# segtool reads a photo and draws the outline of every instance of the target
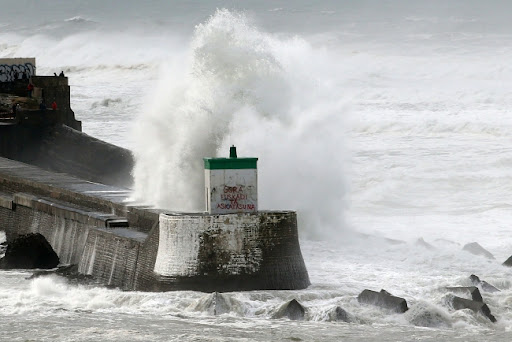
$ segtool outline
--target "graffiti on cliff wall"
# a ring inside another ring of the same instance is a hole
[[[5,64],[0,64],[0,82],[11,82],[17,79],[28,78],[35,75],[35,66],[31,63],[25,63],[21,64],[11,64],[13,65]]]

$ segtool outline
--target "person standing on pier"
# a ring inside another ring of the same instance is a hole
[[[32,95],[34,88],[34,84],[33,86],[32,82],[29,81],[29,84],[27,85],[28,97],[31,98],[32,96]]]
[[[51,105],[53,111],[54,109],[54,111],[57,110],[57,104],[55,100],[54,100]]]

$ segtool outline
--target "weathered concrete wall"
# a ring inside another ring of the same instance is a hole
[[[73,175],[90,181],[117,186],[130,187],[134,181],[131,173],[134,163],[133,154],[128,150],[105,142],[63,125],[42,127],[35,125],[0,125],[0,156],[5,157],[38,166],[46,170]]]
[[[62,264],[79,264],[79,272],[91,276],[101,283],[127,290],[135,290],[135,276],[140,243],[145,240],[146,234],[124,228],[108,228],[109,223],[114,217],[106,213],[91,212],[84,209],[64,205],[57,202],[27,194],[17,193],[11,198],[7,195],[0,196],[0,217],[8,219],[0,224],[0,229],[5,231],[8,243],[18,235],[30,233],[41,233],[48,241],[59,257]]]
[[[14,206],[11,195],[3,193],[0,193],[0,231],[6,231],[14,226],[14,216],[13,212]]]
[[[220,291],[266,289],[299,289],[309,286],[309,278],[303,260],[299,245],[295,212],[260,212],[253,214],[233,214],[217,215],[183,214],[161,215],[158,251],[154,271],[169,289],[195,289],[205,291]]]
[[[140,247],[140,243],[145,240],[146,234],[139,233],[135,235],[133,231],[121,228],[112,230],[102,229],[90,229],[87,238],[83,255],[79,263],[79,273],[90,275],[107,285],[116,287],[127,290],[131,290],[136,289],[135,282],[135,278]]]
[[[205,184],[207,197],[206,202],[206,211],[213,214],[221,214],[243,212],[255,212],[258,210],[257,169],[213,169],[215,170],[205,169]]]
[[[57,107],[60,114],[61,123],[75,129],[76,130],[81,131],[81,122],[76,120],[70,105],[70,88],[68,84],[68,77],[42,76],[34,76],[30,79],[38,91],[34,94],[40,94],[41,100],[45,102],[46,105],[49,109],[53,101],[57,102]]]
[[[133,183],[133,178],[131,174],[134,164],[134,160],[131,151],[105,142],[75,130],[63,125],[59,125],[48,131],[43,137],[37,153],[32,163],[46,169],[58,172],[64,172],[77,177],[99,183],[125,187],[131,187]]]
[[[0,156],[12,159],[16,159],[22,161],[29,159],[29,156],[35,155],[40,146],[39,144],[45,131],[40,129],[40,127],[16,125],[0,125]]]

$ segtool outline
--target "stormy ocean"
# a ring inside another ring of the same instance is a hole
[[[161,207],[179,210],[202,210],[202,157],[227,155],[230,145],[237,145],[239,156],[258,157],[260,207],[264,209],[292,209],[298,211],[301,246],[312,285],[301,291],[258,291],[227,293],[233,302],[229,312],[214,316],[203,305],[204,292],[143,293],[73,284],[55,276],[27,280],[30,271],[0,271],[0,341],[508,341],[512,340],[512,269],[500,265],[512,254],[512,47],[511,3],[497,0],[422,0],[200,1],[0,0],[0,57],[36,57],[38,75],[50,75],[64,71],[71,85],[71,105],[87,134],[133,150],[137,160],[133,197]],[[447,286],[470,286],[473,273],[502,291],[482,294],[498,323],[467,310],[454,311],[447,304]],[[401,315],[358,303],[357,295],[365,289],[386,290],[407,300],[410,310]],[[305,320],[272,319],[272,315],[283,302],[295,298],[307,308]],[[463,251],[463,245],[476,241],[495,256],[495,260]],[[351,323],[334,321],[331,311],[338,305],[350,313]],[[417,243],[422,237],[433,249]]]

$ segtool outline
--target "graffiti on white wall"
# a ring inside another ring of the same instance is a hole
[[[11,82],[17,79],[29,78],[35,75],[36,68],[35,65],[35,59],[0,59],[0,82]]]

